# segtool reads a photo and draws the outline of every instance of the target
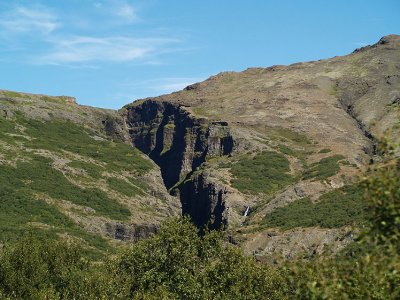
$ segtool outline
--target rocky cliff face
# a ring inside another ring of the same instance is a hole
[[[227,228],[228,222],[226,207],[227,187],[219,182],[211,180],[206,172],[201,172],[192,176],[179,187],[182,206],[182,215],[189,215],[194,223],[200,228],[207,225],[209,229]]]
[[[183,179],[188,174],[197,168],[205,161],[207,157],[227,155],[231,154],[234,149],[234,141],[227,122],[209,122],[204,118],[196,118],[187,111],[184,106],[177,105],[169,102],[159,102],[150,100],[137,105],[127,107],[125,117],[133,145],[145,153],[160,166],[165,185],[170,188]]]
[[[235,142],[227,122],[221,121],[214,121],[210,122],[204,118],[196,118],[183,106],[167,102],[160,102],[151,100],[132,106],[128,106],[125,113],[125,118],[132,144],[146,154],[159,165],[165,185],[175,195],[179,194],[182,205],[182,213],[190,215],[195,223],[200,227],[211,221],[213,227],[225,226],[226,221],[223,217],[224,209],[224,185],[208,181],[206,176],[200,175],[195,176],[191,179],[192,173],[209,158],[231,155],[235,149]]]
[[[146,154],[160,167],[164,183],[171,193],[180,197],[183,214],[189,214],[194,222],[201,227],[207,224],[212,228],[228,226],[237,230],[239,235],[247,230],[260,232],[259,238],[264,239],[260,222],[275,210],[307,197],[317,204],[323,195],[355,181],[358,174],[377,158],[375,148],[376,143],[384,134],[393,142],[399,141],[400,133],[398,123],[400,115],[399,106],[400,74],[400,36],[391,35],[383,38],[374,45],[362,48],[346,56],[286,66],[274,66],[267,68],[253,68],[240,72],[224,72],[172,94],[138,101],[126,106],[122,111],[132,144]],[[261,159],[256,156],[262,151],[281,154],[279,162],[288,161],[290,171],[280,174],[278,161],[260,161],[261,164],[273,166],[268,170],[261,170],[262,166],[253,165],[254,173],[241,162]],[[291,178],[290,183],[278,190],[269,184],[270,176],[281,178]],[[326,228],[326,234],[334,240],[339,230]],[[253,245],[252,238],[248,235],[244,244]],[[303,186],[304,193],[293,193]],[[271,186],[271,190],[263,188],[262,179],[265,186]],[[288,233],[282,232],[277,235],[285,237]],[[316,229],[304,230],[304,235]],[[267,254],[268,250],[257,250]],[[286,239],[276,239],[280,243]]]
[[[264,68],[251,68],[241,72],[224,72],[172,94],[136,101],[117,112],[77,105],[70,97],[53,97],[0,90],[0,180],[5,189],[4,201],[21,197],[27,207],[38,207],[33,223],[31,214],[22,214],[11,205],[4,205],[2,218],[8,218],[12,227],[0,222],[0,232],[35,226],[44,230],[85,236],[85,232],[125,241],[134,241],[155,232],[164,219],[181,213],[190,215],[197,227],[228,228],[234,240],[243,244],[247,252],[261,257],[277,252],[289,257],[322,252],[324,245],[332,249],[340,249],[353,239],[353,219],[363,206],[346,191],[355,190],[353,184],[369,164],[380,160],[374,146],[384,135],[393,143],[400,143],[400,36],[392,35],[383,38],[374,45],[362,48],[349,55],[325,60]],[[296,219],[288,228],[282,222],[292,217]],[[58,213],[58,217],[51,220],[41,217]],[[143,153],[129,147],[128,142]],[[41,177],[52,174],[47,181]]]

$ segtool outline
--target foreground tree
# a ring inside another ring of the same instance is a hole
[[[68,241],[46,241],[29,234],[15,245],[8,245],[0,251],[0,299],[272,299],[400,299],[400,163],[396,160],[392,160],[375,170],[364,180],[365,200],[368,204],[368,220],[364,233],[359,240],[337,256],[315,258],[310,261],[289,262],[283,260],[276,266],[263,265],[244,255],[240,249],[224,241],[223,233],[218,231],[199,233],[196,227],[186,218],[177,218],[166,221],[161,227],[158,233],[147,239],[124,248],[119,253],[107,256],[98,262],[82,257],[82,248]]]

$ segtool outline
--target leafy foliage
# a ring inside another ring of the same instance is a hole
[[[44,240],[38,240],[31,235],[27,235],[15,246],[5,248],[0,257],[0,294],[6,295],[13,299],[64,299],[68,298],[79,289],[80,282],[84,279],[82,271],[86,270],[88,266],[86,262],[81,259],[79,247],[63,242],[48,242]]]
[[[316,258],[310,261],[292,262],[282,261],[280,265],[272,266],[256,263],[252,258],[244,256],[240,250],[224,242],[222,232],[208,232],[203,236],[199,236],[196,228],[186,219],[174,219],[167,221],[153,237],[130,246],[115,256],[105,259],[100,263],[93,264],[81,258],[79,247],[65,242],[45,242],[29,236],[14,246],[7,246],[0,254],[0,294],[3,298],[32,299],[398,299],[400,295],[400,258],[395,238],[375,239],[380,236],[396,235],[397,222],[395,218],[386,218],[386,209],[373,209],[378,203],[367,194],[367,198],[374,216],[371,220],[386,220],[385,228],[370,224],[372,238],[366,238],[359,242],[367,252],[354,256],[339,256],[332,258]],[[387,173],[378,173],[367,186],[367,192],[378,190]],[[400,175],[395,170],[389,175]]]
[[[7,166],[3,166],[0,173],[0,182],[4,187],[3,193],[7,191],[14,194],[13,196],[4,194],[1,199],[18,199],[22,197],[29,198],[34,198],[33,192],[45,193],[51,197],[57,199],[66,200],[76,204],[91,207],[98,213],[112,218],[122,220],[127,219],[130,215],[130,211],[121,204],[107,197],[104,193],[97,189],[83,189],[70,183],[63,174],[50,166],[50,160],[40,156],[34,156],[32,162],[18,163],[17,167]],[[22,205],[21,209],[25,209]]]
[[[281,272],[271,267],[256,264],[252,258],[247,257],[239,250],[223,243],[223,235],[219,232],[212,232],[200,237],[196,228],[186,219],[173,219],[164,224],[155,236],[131,246],[116,256],[106,259],[100,264],[91,264],[81,258],[79,247],[65,242],[43,242],[31,236],[25,237],[18,245],[7,247],[0,255],[0,296],[25,299],[201,299],[282,299],[285,288],[285,282]]]
[[[394,252],[386,252],[378,248],[374,245],[369,245],[369,253],[363,255],[358,257],[345,258],[341,257],[337,258],[319,258],[310,262],[300,262],[288,265],[288,278],[291,285],[293,299],[399,299],[400,295],[400,258],[398,253]]]
[[[146,188],[143,184],[138,186],[120,179],[114,177],[110,177],[106,179],[111,188],[117,191],[126,196],[131,197],[138,195],[144,195],[143,189],[144,191]]]
[[[99,250],[105,250],[109,248],[108,244],[99,236],[89,234],[77,225],[69,218],[58,210],[55,206],[48,204],[42,200],[35,199],[33,192],[45,192],[55,198],[70,200],[73,202],[90,201],[90,205],[96,203],[96,199],[90,191],[80,189],[70,184],[61,173],[48,166],[49,161],[39,156],[38,158],[30,163],[26,162],[20,163],[15,167],[6,165],[1,167],[0,176],[0,234],[2,241],[13,240],[20,238],[27,229],[34,228],[37,235],[55,238],[57,233],[62,233],[67,232],[83,239],[91,246]],[[103,194],[98,193],[97,206],[101,206],[104,210],[113,208],[116,203],[105,198]],[[45,228],[35,227],[31,227],[33,222],[41,224]],[[123,206],[117,210],[125,209]]]
[[[369,220],[371,225],[369,234],[376,237],[376,238],[379,243],[389,243],[396,246],[397,249],[400,250],[400,160],[388,162],[388,164],[374,171],[372,176],[368,177],[365,182],[365,184],[369,197]]]
[[[382,167],[375,169],[366,179],[362,185],[365,189],[364,200],[368,205],[367,216],[369,221],[366,225],[366,229],[360,240],[355,243],[357,247],[351,246],[352,249],[357,248],[362,249],[355,255],[346,256],[340,255],[335,259],[318,259],[305,264],[289,265],[289,276],[292,287],[295,292],[296,298],[307,299],[400,299],[400,250],[399,243],[400,233],[399,229],[400,203],[400,176],[399,159],[387,163]],[[355,253],[348,250],[344,253]]]
[[[338,163],[339,161],[344,159],[345,157],[341,155],[335,155],[333,156],[321,159],[318,163],[315,163],[311,164],[309,168],[305,171],[303,175],[303,179],[317,179],[322,180],[330,177],[336,174],[340,169],[340,167]]]
[[[47,122],[31,119],[18,118],[18,122],[27,128],[26,133],[35,139],[25,144],[31,148],[51,150],[55,152],[68,151],[101,161],[107,164],[107,171],[119,171],[123,170],[135,173],[144,173],[152,169],[152,163],[141,157],[137,149],[135,149],[124,143],[104,140],[97,140],[90,136],[84,128],[68,121],[60,121],[54,120]]]
[[[285,230],[297,227],[308,227],[317,226],[330,228],[339,227],[352,224],[359,224],[366,218],[365,214],[366,204],[363,198],[363,189],[357,184],[352,186],[346,186],[328,193],[322,196],[317,203],[313,204],[309,198],[303,198],[278,209],[265,216],[262,222],[263,226],[270,227],[280,227]]]
[[[70,181],[73,176],[75,181],[94,182],[104,176],[105,171],[117,174],[125,174],[132,184],[126,184],[124,192],[137,195],[148,188],[135,178],[152,169],[152,164],[141,156],[138,151],[123,143],[106,140],[96,137],[98,133],[69,121],[61,120],[42,121],[26,118],[22,113],[14,112],[11,119],[0,117],[0,157],[3,161],[0,170],[0,242],[18,240],[27,229],[33,230],[35,235],[55,240],[59,234],[68,234],[85,242],[85,252],[88,248],[91,255],[111,248],[101,236],[88,233],[60,210],[63,205],[62,199],[84,207],[92,208],[95,210],[75,210],[76,214],[105,216],[117,220],[124,221],[129,219],[131,214],[127,207],[96,188],[83,188]],[[67,157],[74,159],[68,166],[85,170],[89,177],[73,173],[65,175],[55,167],[55,160],[57,156],[63,158]],[[113,189],[120,189],[123,184],[118,181]],[[128,185],[132,187],[132,192],[127,191]],[[110,180],[111,185],[116,182]],[[47,198],[51,201],[45,202]]]
[[[331,152],[331,149],[323,148],[325,149],[321,149],[318,153],[327,153]]]
[[[288,173],[290,172],[289,161],[281,153],[264,151],[253,156],[245,156],[231,167],[231,172],[234,177],[231,182],[232,186],[243,192],[254,193],[263,193],[270,194],[293,182],[294,178]]]

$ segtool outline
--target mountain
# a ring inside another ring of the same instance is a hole
[[[273,253],[287,257],[308,256],[328,250],[335,252],[351,243],[364,219],[364,205],[358,179],[371,163],[379,163],[380,157],[376,144],[384,138],[393,143],[399,143],[400,97],[400,36],[390,35],[382,38],[376,44],[358,49],[346,56],[317,61],[264,68],[250,68],[242,72],[224,72],[172,94],[135,101],[116,111],[99,109],[77,105],[72,98],[25,94],[7,91],[0,91],[1,128],[0,141],[1,215],[0,240],[11,239],[29,227],[43,234],[65,236],[84,240],[89,249],[106,249],[116,244],[116,240],[134,240],[145,237],[156,230],[162,219],[186,213],[198,227],[225,228],[232,242],[243,245],[246,252],[262,258]]]

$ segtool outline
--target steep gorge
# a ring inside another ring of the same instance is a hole
[[[231,133],[228,123],[223,121],[216,121],[210,122],[204,118],[196,118],[183,106],[167,102],[153,101],[149,100],[138,104],[126,107],[125,119],[132,145],[139,149],[150,157],[160,168],[164,183],[170,193],[180,197],[183,215],[188,214],[196,225],[201,227],[209,223],[210,228],[226,227],[227,220],[224,216],[224,204],[226,189],[223,184],[214,182],[208,179],[208,176],[200,171],[195,172],[208,158],[229,155],[235,150],[235,142]]]
[[[103,124],[108,134],[127,141],[147,155],[159,166],[165,186],[172,195],[179,197],[183,215],[188,214],[198,227],[206,225],[210,228],[229,227],[233,237],[242,243],[251,254],[268,255],[277,251],[284,254],[290,242],[294,257],[305,250],[312,254],[314,246],[339,250],[351,241],[349,222],[335,224],[335,228],[325,227],[317,223],[291,230],[266,227],[264,223],[277,209],[291,209],[306,199],[312,200],[305,204],[309,210],[331,193],[340,193],[340,188],[356,182],[359,175],[373,162],[380,162],[375,148],[378,140],[385,136],[392,142],[399,141],[399,112],[400,66],[399,61],[400,37],[392,35],[383,38],[374,45],[359,49],[348,55],[324,60],[265,68],[251,68],[241,72],[223,72],[172,94],[139,100],[125,106],[120,112],[123,118]],[[332,206],[321,219],[326,218],[339,206]],[[311,216],[295,211],[301,215],[300,220]],[[345,203],[342,211],[353,204]]]

